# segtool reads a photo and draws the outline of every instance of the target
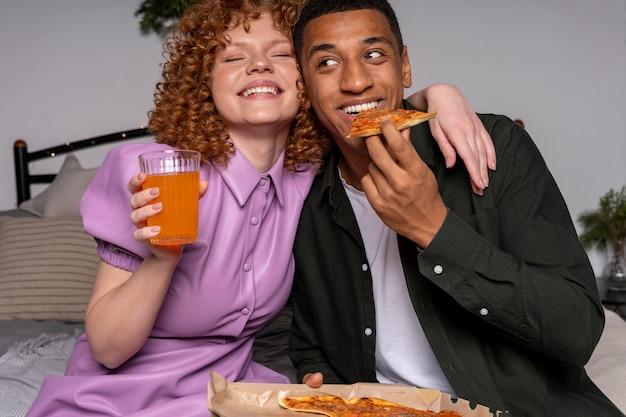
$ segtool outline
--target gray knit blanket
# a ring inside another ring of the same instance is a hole
[[[77,330],[74,335],[63,333],[45,333],[35,338],[30,339],[12,346],[0,358],[0,417],[25,416],[36,397],[44,378],[49,375],[60,375],[64,373],[67,361],[73,349],[75,340],[82,332]]]

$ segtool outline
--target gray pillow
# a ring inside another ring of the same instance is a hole
[[[74,216],[79,216],[78,208],[80,200],[85,190],[96,173],[98,168],[84,169],[77,158],[73,153],[69,153],[54,180],[46,189],[35,197],[20,203],[19,208],[41,217]]]
[[[97,268],[100,261],[95,240],[84,232],[81,217],[67,217],[33,218],[1,216],[0,221],[0,320],[20,319],[57,320],[82,323],[91,294]]]

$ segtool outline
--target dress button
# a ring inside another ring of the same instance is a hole
[[[245,272],[249,272],[252,268],[250,264],[249,263],[245,263],[247,264],[244,264],[243,268]]]
[[[371,328],[365,328],[364,332],[366,336],[371,336],[373,332]]]
[[[241,314],[244,315],[248,315],[250,312],[248,308],[244,308],[241,310]]]
[[[251,224],[254,226],[258,225],[259,221],[260,220],[256,217],[252,217],[251,220]]]
[[[440,275],[443,271],[443,267],[440,265],[435,265],[433,270],[435,274]]]
[[[487,308],[481,308],[480,311],[480,315],[485,316],[489,314],[489,312]]]
[[[368,265],[364,263],[365,264],[362,264],[361,268],[363,272],[366,272],[368,269]]]

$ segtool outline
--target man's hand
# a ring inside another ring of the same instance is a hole
[[[380,136],[371,136],[365,140],[371,160],[369,171],[361,180],[361,185],[371,205],[385,224],[397,233],[410,239],[424,249],[428,246],[443,223],[447,214],[447,209],[438,191],[438,186],[434,175],[418,154],[408,139],[408,129],[400,133],[391,120],[385,119],[381,124],[386,143],[383,142]]]
[[[319,388],[323,383],[323,374],[319,372],[315,372],[317,373],[309,373],[305,374],[302,380],[302,383],[307,385],[312,388]]]

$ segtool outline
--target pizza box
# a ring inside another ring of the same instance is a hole
[[[370,397],[380,398],[407,406],[422,409],[426,409],[437,412],[446,409],[456,411],[464,417],[493,417],[501,415],[491,413],[487,407],[480,405],[472,407],[468,401],[463,399],[452,400],[450,396],[437,390],[421,389],[415,387],[397,384],[359,383],[348,385],[327,384],[315,389],[311,388],[304,384],[271,384],[236,382],[227,382],[224,377],[212,371],[211,376],[212,380],[208,385],[208,407],[214,417],[290,417],[301,417],[314,414],[293,411],[282,408],[277,401],[284,396],[333,395],[345,398]]]

